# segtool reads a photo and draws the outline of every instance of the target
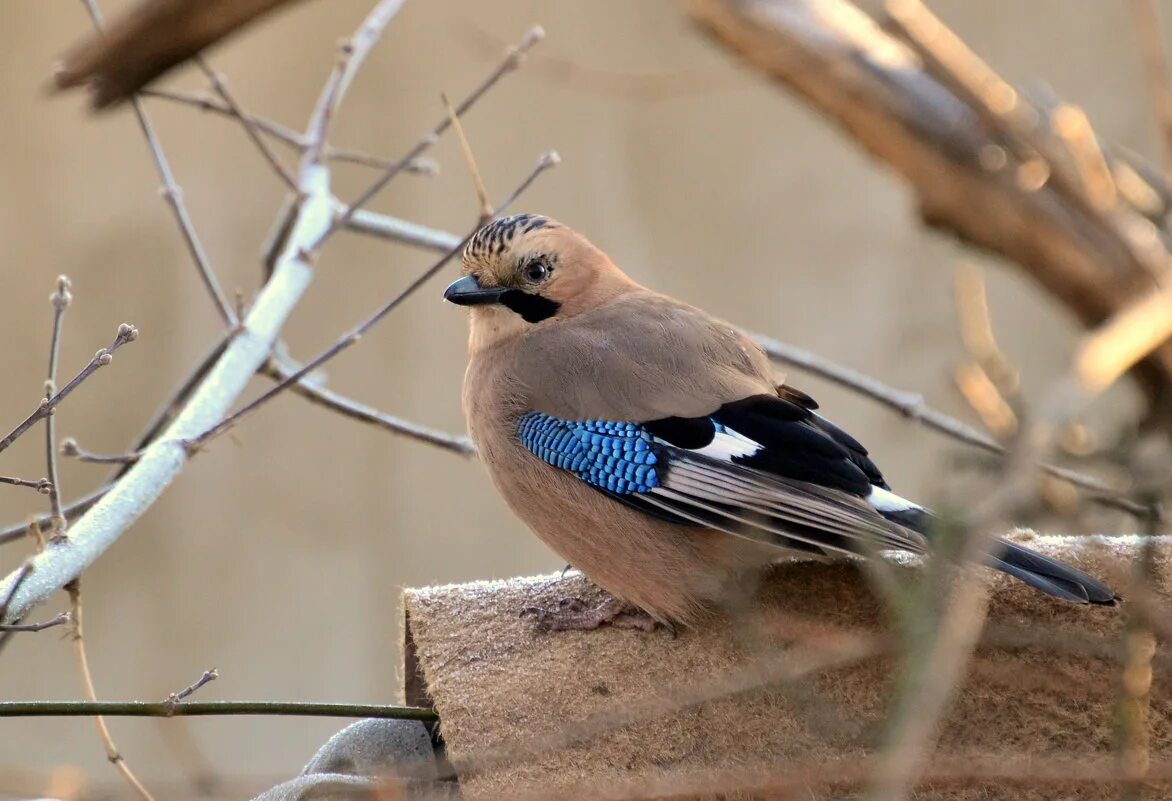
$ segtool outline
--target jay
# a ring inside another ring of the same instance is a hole
[[[490,221],[471,238],[463,253],[463,276],[446,288],[444,299],[470,308],[469,362],[462,389],[470,435],[492,479],[510,508],[551,548],[611,596],[594,609],[575,602],[539,614],[541,624],[552,629],[691,624],[744,589],[782,553],[870,556],[882,551],[930,552],[932,513],[893,493],[864,446],[817,412],[817,403],[796,388],[776,385],[765,353],[731,326],[694,307],[638,285],[583,236],[548,217],[520,214]],[[1116,596],[1106,585],[1079,570],[1014,543],[997,540],[986,563],[1056,598],[1078,603],[1113,604]]]

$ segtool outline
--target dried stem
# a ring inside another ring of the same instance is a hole
[[[308,147],[304,135],[272,120],[242,111],[240,115],[235,114],[227,104],[208,95],[156,88],[142,90],[139,95],[160,99],[214,113],[220,116],[234,118],[241,117],[258,130],[283,143],[302,151]],[[386,170],[395,163],[390,160],[355,149],[339,148],[327,145],[324,154],[325,160],[356,164]],[[439,167],[434,160],[422,157],[407,165],[405,171],[421,175],[436,175]]]
[[[34,517],[27,522],[12,525],[0,531],[0,545],[6,544],[24,539],[33,531],[38,536],[52,524],[51,516],[46,514],[38,517]],[[113,485],[107,484],[78,499],[64,507],[63,511],[67,521],[72,517],[83,513],[93,506],[103,495],[111,489]]]
[[[483,179],[476,162],[472,149],[458,117],[446,94],[441,93],[441,100],[447,112],[449,121],[456,134],[465,161],[472,178],[479,205],[480,223],[486,223],[493,215],[493,211]]]
[[[305,162],[321,163],[334,113],[345,95],[350,83],[381,36],[386,27],[402,6],[405,0],[381,0],[367,16],[355,33],[342,47],[342,54],[321,95],[306,132],[307,149],[304,155]]]
[[[436,711],[426,708],[370,704],[313,703],[266,701],[241,701],[187,702],[172,706],[166,702],[120,701],[95,702],[59,701],[37,701],[33,702],[0,702],[0,717],[57,717],[102,715],[107,716],[152,717],[256,715],[401,719],[430,722],[438,719]]]
[[[45,478],[34,480],[25,479],[14,477],[0,475],[0,483],[16,486],[27,487],[32,488],[43,494],[48,494],[53,491],[54,485],[49,479]]]
[[[50,297],[50,302],[53,308],[53,320],[45,394],[46,401],[56,394],[61,334],[64,314],[72,300],[70,280],[65,276],[58,276],[56,290]],[[53,534],[58,536],[64,533],[66,525],[60,497],[60,484],[57,461],[55,413],[50,412],[46,418],[46,458],[49,487],[50,515]]]
[[[88,662],[83,631],[81,594],[79,580],[74,580],[67,585],[66,589],[70,597],[73,639],[81,676],[84,694],[90,703],[97,703],[96,693]],[[144,801],[154,801],[153,797],[130,769],[113,740],[103,717],[99,714],[95,714],[93,719],[109,760]]]
[[[368,331],[436,274],[453,258],[458,254],[481,226],[477,225],[462,238],[455,248],[451,249],[413,280],[407,287],[378,309],[374,313],[320,354],[284,378],[275,386],[204,432],[187,440],[185,444],[189,451],[197,450],[211,440],[233,427],[239,420],[248,415],[291,386],[298,383],[309,374],[354,344]],[[559,163],[560,157],[553,151],[542,156],[534,168],[510,195],[497,207],[503,211],[543,172]]]
[[[401,159],[391,166],[336,219],[327,233],[321,237],[323,241],[337,229],[348,225],[350,218],[411,163],[436,142],[451,124],[451,117],[446,117],[411,148]],[[524,55],[544,37],[544,30],[539,26],[534,26],[525,35],[517,46],[511,49],[498,67],[455,108],[455,117],[462,116],[490,89],[503,77],[516,69],[522,62]],[[320,241],[314,245],[314,250],[321,245]]]
[[[164,703],[175,707],[182,701],[193,694],[205,685],[218,678],[219,674],[217,669],[213,667],[202,674],[200,678],[190,685],[179,692],[169,694]]]
[[[61,444],[59,453],[88,463],[111,464],[133,464],[141,458],[142,452],[138,450],[132,453],[104,455],[91,452],[83,448],[72,438],[66,438]]]
[[[26,561],[16,570],[11,584],[0,602],[0,620],[3,620],[6,616],[10,602],[15,595],[32,572],[34,568],[31,562]]]
[[[386,215],[362,209],[351,215],[345,224],[347,229],[392,241],[441,252],[449,250],[459,242],[458,235]],[[337,214],[344,214],[346,207],[339,201],[337,205]]]
[[[3,595],[0,605],[0,623],[8,618],[9,607],[15,595],[34,570],[34,566],[31,561],[24,561],[12,576],[10,587]],[[0,636],[0,651],[2,651],[14,632],[2,632]],[[14,618],[13,623],[19,618]]]
[[[55,408],[84,381],[97,370],[111,362],[113,353],[123,345],[133,341],[138,337],[138,331],[134,326],[127,324],[120,325],[115,338],[109,346],[98,350],[88,364],[61,389],[48,398],[43,399],[38,408],[19,424],[0,441],[0,453],[6,449],[37,422],[52,413]]]
[[[0,624],[0,632],[38,632],[45,629],[68,623],[71,619],[70,613],[66,612],[62,612],[52,618],[39,623],[25,624]]]
[[[208,79],[214,90],[228,107],[230,113],[240,121],[245,131],[261,153],[263,157],[290,190],[298,192],[296,180],[275,155],[261,135],[258,127],[251,116],[245,114],[238,102],[231,93],[223,76],[211,68],[202,56],[196,55],[193,61]]]
[[[157,438],[167,425],[181,409],[184,403],[222,354],[235,333],[229,331],[213,346],[171,396],[159,409],[135,442],[134,452],[138,453]],[[87,511],[112,489],[113,485],[128,469],[129,463],[123,463],[112,475],[109,482],[72,503],[64,508],[65,518],[69,520]],[[50,516],[41,516],[29,522],[15,524],[0,531],[0,545],[19,540],[26,536],[31,524],[39,534],[51,524]]]

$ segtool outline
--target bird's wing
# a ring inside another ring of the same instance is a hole
[[[884,479],[860,443],[816,413],[812,398],[792,388],[775,386],[765,354],[734,329],[699,310],[653,293],[639,292],[526,336],[516,352],[516,373],[526,392],[517,432],[520,443],[549,464],[567,470],[621,502],[662,518],[709,527],[749,538],[813,551],[868,552],[877,547],[921,551],[923,536],[883,517],[904,502],[886,491]]]
[[[614,499],[646,513],[672,522],[695,524],[767,544],[818,553],[868,554],[879,548],[923,552],[923,536],[884,518],[867,499],[869,484],[864,473],[850,461],[847,450],[813,426],[795,420],[768,426],[745,409],[749,404],[727,404],[710,416],[692,418],[674,417],[644,423],[598,420],[569,420],[531,411],[518,420],[518,438],[523,446],[550,465],[566,470]],[[733,420],[771,442],[768,446],[732,427]]]

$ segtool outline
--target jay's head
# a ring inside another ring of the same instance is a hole
[[[494,340],[525,332],[533,327],[569,318],[595,308],[636,285],[610,261],[604,253],[575,231],[547,217],[527,213],[491,220],[472,237],[463,254],[462,277],[447,287],[443,298],[456,304],[471,307],[474,341],[479,327]]]

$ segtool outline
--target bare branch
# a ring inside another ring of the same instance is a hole
[[[193,694],[205,685],[218,678],[219,674],[217,669],[213,667],[203,673],[199,679],[184,689],[178,692],[169,694],[163,703],[175,708],[182,701]]]
[[[39,493],[48,495],[53,492],[54,484],[46,478],[32,480],[0,475],[0,483],[15,486],[26,487],[36,489]]]
[[[14,524],[0,531],[0,545],[18,541],[30,535],[30,529],[38,534],[48,530],[52,523],[51,515],[45,515],[32,518],[29,522]],[[113,485],[107,484],[64,507],[63,511],[67,521],[73,517],[86,511],[90,508],[105,494],[111,489]]]
[[[379,39],[383,31],[402,6],[404,0],[381,0],[368,15],[356,32],[342,47],[342,52],[337,64],[320,96],[306,131],[307,149],[303,157],[309,162],[321,163],[332,119],[352,80]]]
[[[196,55],[193,61],[206,76],[214,89],[228,107],[231,114],[239,120],[247,134],[257,147],[265,160],[292,191],[298,192],[297,182],[272,151],[261,135],[257,126],[251,117],[244,112],[230,91],[223,76],[211,68],[202,56]]]
[[[295,371],[288,375],[272,388],[202,433],[187,440],[184,444],[191,451],[197,450],[208,442],[231,428],[242,418],[250,414],[276,396],[354,344],[369,330],[397,307],[444,267],[453,257],[457,256],[480,227],[478,224],[462,238],[455,248],[451,249],[416,278],[403,290],[378,309],[369,317],[320,354]],[[553,151],[542,156],[534,168],[510,195],[498,207],[499,211],[505,209],[543,172],[559,163],[560,157]]]
[[[137,453],[154,441],[181,409],[183,405],[221,355],[234,336],[234,332],[227,332],[197,364],[192,371],[159,409],[135,442],[133,452]],[[63,509],[67,521],[87,511],[111,489],[115,481],[125,474],[129,464],[123,463],[112,475],[109,483],[72,502]],[[52,523],[51,516],[41,516],[30,521],[14,524],[0,531],[0,545],[24,539],[32,525],[38,533],[45,531]]]
[[[71,615],[74,645],[85,695],[92,704],[97,702],[95,689],[88,663],[82,624],[82,607],[79,581],[75,580],[66,587],[71,601]],[[94,719],[97,730],[109,760],[144,801],[154,801],[153,797],[129,767],[117,747],[102,716],[95,714]]]
[[[138,461],[142,454],[141,451],[125,454],[102,455],[91,452],[82,448],[74,438],[67,438],[61,442],[60,453],[83,462],[105,464],[132,464]]]
[[[447,113],[450,123],[456,134],[459,145],[472,179],[479,205],[480,223],[486,223],[493,215],[493,211],[483,179],[476,162],[473,152],[462,125],[446,94],[441,93],[441,99]]]
[[[452,249],[460,240],[458,235],[424,226],[416,223],[359,208],[346,220],[346,227],[351,230],[380,238],[442,252]],[[336,207],[339,214],[344,214],[346,207],[339,200]]]
[[[0,452],[5,450],[39,420],[51,414],[56,407],[83,382],[96,371],[112,362],[112,354],[123,345],[133,341],[138,337],[138,331],[133,325],[121,324],[115,338],[109,346],[98,350],[90,362],[61,389],[50,397],[43,399],[38,408],[0,441]]]
[[[67,623],[71,620],[70,613],[66,612],[62,612],[52,618],[39,623],[25,624],[0,624],[0,632],[28,632],[35,633],[53,627]]]
[[[165,702],[145,702],[137,701],[105,702],[49,701],[45,702],[0,702],[0,717],[51,717],[96,715],[138,717],[164,717],[224,715],[256,715],[400,719],[433,722],[439,718],[434,710],[425,708],[374,704],[316,703],[257,701],[187,702],[172,706]]]
[[[337,229],[348,225],[350,218],[411,163],[436,142],[451,124],[451,117],[446,117],[419,141],[397,162],[390,167],[355,200],[333,224],[328,232],[322,237],[323,241]],[[522,62],[524,55],[544,37],[544,30],[539,26],[534,26],[525,35],[516,47],[510,50],[500,65],[455,108],[455,117],[462,116],[490,89],[503,77],[518,68]],[[319,241],[314,248],[321,246]]]
[[[237,116],[225,102],[201,93],[193,93],[158,88],[141,90],[141,96],[161,99],[207,111],[225,117],[233,118]],[[305,137],[300,133],[272,120],[242,111],[240,116],[258,130],[291,147],[304,151],[308,146]],[[325,160],[356,164],[386,170],[395,162],[359,150],[327,146],[324,153]],[[422,157],[406,165],[405,172],[423,175],[434,175],[438,173],[438,164],[430,158]]]
[[[439,431],[391,416],[332,391],[316,380],[311,374],[299,380],[292,387],[292,391],[315,403],[350,418],[374,425],[396,434],[404,435],[462,456],[475,455],[475,448],[470,439]],[[264,369],[265,374],[278,381],[286,380],[303,368],[285,357],[271,359]]]
[[[920,394],[891,388],[874,378],[825,360],[811,352],[759,334],[743,332],[762,348],[772,360],[801,369],[877,401],[907,418],[958,441],[999,456],[1006,455],[1005,449],[990,437],[950,416],[929,407]],[[1042,464],[1042,469],[1054,476],[1087,491],[1094,502],[1143,518],[1149,513],[1147,506],[1129,499],[1120,492],[1094,477],[1052,464]]]
[[[174,179],[171,169],[140,99],[137,95],[132,95],[131,101],[138,123],[146,140],[162,185],[162,193],[172,210],[190,254],[198,269],[201,278],[223,319],[230,327],[236,324],[235,316],[221,289],[183,204],[181,191]],[[82,0],[95,26],[99,31],[103,30],[102,16],[94,0]]]
[[[183,442],[204,432],[222,418],[255,373],[265,364],[282,325],[314,277],[307,244],[319,242],[332,221],[333,199],[330,191],[328,170],[314,158],[302,158],[298,173],[299,200],[286,240],[269,279],[224,350],[190,396],[184,408],[144,452],[138,462],[71,527],[68,540],[58,542],[33,557],[35,571],[13,594],[2,622],[14,622],[30,608],[76,578],[106,550],[154,502],[185,466],[188,454]],[[308,130],[323,133],[327,126],[320,118],[338,86],[332,80],[318,102]],[[382,3],[366,19],[378,23],[394,4]],[[9,594],[15,575],[0,581],[0,596]]]
[[[65,276],[58,276],[56,290],[50,297],[50,303],[54,309],[47,378],[45,386],[45,400],[56,394],[61,334],[64,314],[72,300],[70,280]],[[56,456],[56,415],[51,413],[46,418],[46,458],[49,487],[50,514],[54,535],[60,535],[65,531],[66,522],[62,509],[60,495],[60,482]]]
[[[995,73],[918,0],[891,0],[883,27],[846,0],[813,2],[761,3],[746,0],[692,0],[692,12],[719,41],[767,75],[790,88],[840,126],[871,155],[891,166],[913,189],[924,224],[955,233],[968,243],[1005,256],[1062,302],[1089,328],[1116,314],[1168,270],[1169,257],[1149,221],[1119,193],[1109,211],[1087,193],[1071,147],[1075,140],[1056,136],[1044,109],[1032,105]],[[1169,425],[1172,417],[1172,345],[1165,345],[1136,367],[1135,374],[1147,395],[1150,415]]]
[[[33,572],[34,568],[31,562],[25,561],[14,573],[10,585],[4,593],[0,602],[0,621],[6,620],[8,609],[13,597],[20,589],[22,585],[27,579],[29,575]]]

